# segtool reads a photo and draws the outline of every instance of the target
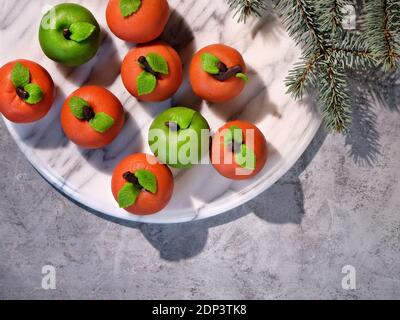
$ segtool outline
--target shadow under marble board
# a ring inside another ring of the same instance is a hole
[[[9,19],[1,31],[1,64],[19,58],[31,59],[43,65],[51,74],[57,86],[57,99],[50,112],[45,118],[34,124],[18,125],[5,121],[13,138],[29,160],[42,176],[61,192],[83,206],[114,217],[135,221],[155,223],[181,222],[205,218],[230,210],[253,198],[269,187],[285,174],[301,155],[309,144],[320,126],[321,118],[310,103],[294,101],[286,92],[284,80],[288,72],[299,56],[299,50],[291,40],[278,20],[272,15],[265,17],[262,23],[256,19],[240,25],[233,19],[225,1],[190,1],[170,0],[171,18],[161,38],[176,48],[183,60],[185,81],[174,97],[163,103],[141,103],[129,95],[122,83],[119,73],[120,62],[132,46],[114,37],[106,25],[104,14],[107,1],[78,1],[92,11],[102,26],[102,46],[95,58],[85,65],[75,69],[64,68],[46,58],[39,47],[37,32],[44,4],[41,0],[27,2],[23,11],[14,19]],[[147,131],[154,117],[163,110],[173,105],[184,105],[199,110],[208,121],[213,132],[230,119],[243,119],[255,123],[265,135],[269,145],[269,159],[263,171],[251,180],[238,182],[229,180],[219,175],[211,165],[199,165],[184,171],[174,170],[175,180],[174,194],[170,203],[163,211],[151,216],[138,216],[130,214],[119,208],[112,195],[110,185],[112,170],[123,157],[134,152],[150,152],[147,142]],[[59,121],[60,108],[66,96],[84,84],[102,85],[119,97],[128,115],[126,124],[120,136],[109,146],[100,150],[90,151],[81,149],[67,140],[62,131]],[[223,43],[234,47],[242,53],[249,68],[250,81],[241,95],[231,102],[219,105],[206,103],[194,95],[188,82],[188,67],[193,53],[202,47],[214,43]],[[18,1],[11,1],[2,14],[13,14]],[[45,1],[47,6],[61,1]]]

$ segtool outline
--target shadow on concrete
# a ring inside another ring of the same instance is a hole
[[[375,68],[366,72],[354,71],[349,73],[349,77],[350,90],[352,97],[352,103],[353,119],[352,124],[346,136],[345,144],[350,148],[348,154],[358,166],[373,166],[378,162],[381,152],[380,136],[377,126],[377,116],[382,110],[392,112],[400,112],[400,72],[383,72],[380,68]]]
[[[208,229],[231,222],[244,216],[252,212],[260,218],[271,223],[282,224],[289,223],[300,224],[304,215],[304,196],[299,176],[305,170],[316,154],[325,140],[326,136],[325,130],[321,127],[317,133],[313,141],[297,162],[277,183],[254,199],[239,207],[225,213],[208,219],[186,223],[170,224],[149,224],[132,222],[118,219],[96,212],[87,207],[85,209],[104,219],[127,227],[139,229],[152,246],[160,252],[160,257],[169,261],[177,261],[190,258],[195,256],[201,252],[206,244],[208,236]]]

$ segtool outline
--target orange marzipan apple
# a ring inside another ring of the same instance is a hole
[[[54,100],[55,93],[53,80],[47,71],[41,66],[33,61],[25,60],[16,60],[8,63],[0,68],[0,112],[9,120],[16,123],[27,123],[36,121],[44,117],[50,109]],[[19,97],[11,80],[11,74],[14,67],[18,62],[30,70],[30,83],[38,85],[41,89],[44,95],[40,102],[32,105],[27,103]]]
[[[241,67],[244,74],[246,71],[246,66],[242,56],[236,49],[222,44],[213,44],[203,48],[196,53],[192,59],[190,67],[190,83],[196,95],[207,101],[215,103],[220,103],[228,101],[239,95],[245,87],[245,81],[234,76],[224,81],[217,80],[213,76],[202,69],[201,57],[203,53],[209,53],[215,56],[229,68],[237,65]]]
[[[84,148],[91,149],[101,148],[112,142],[119,135],[124,123],[124,110],[122,105],[117,97],[105,88],[97,86],[84,86],[73,92],[65,101],[62,107],[61,114],[61,124],[64,131],[68,138],[74,143]],[[94,113],[103,112],[110,116],[114,119],[114,124],[106,132],[102,133],[96,131],[90,126],[88,121],[77,119],[71,111],[69,103],[73,96],[84,99],[89,105],[93,109]]]
[[[182,62],[177,52],[169,45],[163,42],[158,41],[152,43],[138,46],[130,50],[123,61],[121,68],[121,74],[124,85],[131,94],[140,100],[145,101],[155,101],[153,102],[163,101],[171,97],[178,89],[182,82]],[[166,60],[168,67],[169,75],[160,74],[157,80],[157,84],[155,90],[149,94],[139,95],[137,85],[136,78],[145,70],[138,64],[138,57],[145,56],[150,53],[154,53],[160,55]]]
[[[236,120],[227,123],[216,132],[212,140],[211,151],[210,155],[213,166],[220,174],[230,179],[237,180],[243,180],[252,178],[262,170],[268,158],[268,153],[266,139],[260,130],[254,125],[246,121]],[[254,151],[256,158],[255,169],[251,171],[245,171],[247,174],[241,174],[244,172],[238,163],[236,163],[233,151],[225,143],[224,136],[232,126],[236,126],[242,130],[243,143]],[[248,134],[247,130],[251,130],[252,134]]]
[[[114,34],[121,39],[129,42],[140,43],[150,42],[160,36],[164,29],[168,21],[169,15],[169,8],[167,0],[142,0],[139,9],[134,13],[126,17],[122,15],[119,4],[120,0],[109,0],[106,12],[106,19],[109,27]]]
[[[138,154],[129,155],[120,162],[114,170],[112,177],[111,187],[114,198],[118,201],[118,193],[127,181],[124,179],[123,174],[127,172],[135,173],[137,170],[144,169],[151,171],[155,175],[156,179],[157,190],[154,194],[146,190],[142,189],[135,203],[124,209],[128,212],[139,215],[146,215],[153,214],[163,209],[169,202],[172,196],[174,184],[173,180],[173,176],[170,169],[165,165],[161,163],[152,155],[141,153],[136,153]]]

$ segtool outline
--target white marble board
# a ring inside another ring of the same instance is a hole
[[[50,113],[42,120],[34,124],[18,125],[5,121],[12,137],[29,160],[42,176],[61,192],[80,204],[93,210],[122,219],[153,223],[168,223],[189,221],[209,217],[232,209],[255,197],[274,183],[296,162],[311,141],[320,125],[322,117],[309,102],[297,102],[285,93],[284,79],[299,55],[299,50],[288,36],[280,22],[273,13],[268,13],[261,19],[251,19],[245,25],[236,23],[225,1],[191,0],[170,0],[171,13],[170,20],[162,38],[177,49],[183,61],[185,82],[173,98],[163,103],[141,103],[129,95],[122,83],[119,72],[122,59],[132,46],[116,38],[110,31],[105,21],[105,10],[107,1],[74,1],[83,5],[93,12],[102,27],[102,45],[96,57],[85,65],[75,69],[64,67],[49,60],[41,51],[37,37],[40,18],[50,5],[66,1],[30,1],[18,0],[4,2],[1,14],[0,43],[0,64],[19,58],[31,59],[43,65],[51,74],[57,86],[57,97]],[[118,208],[110,190],[110,180],[113,168],[126,155],[137,152],[150,152],[147,142],[147,132],[152,119],[164,109],[177,104],[195,108],[203,114],[214,131],[228,120],[241,119],[255,123],[267,137],[270,154],[268,163],[260,174],[251,180],[239,182],[229,180],[219,175],[211,165],[200,165],[184,171],[173,170],[175,177],[175,188],[172,200],[162,212],[148,216],[136,216]],[[128,120],[120,136],[109,146],[100,150],[90,151],[82,149],[69,142],[63,133],[59,121],[60,108],[66,96],[79,87],[86,84],[103,85],[120,98],[128,115]],[[249,68],[250,82],[239,98],[221,105],[211,105],[198,99],[192,92],[187,80],[190,60],[195,51],[211,43],[223,43],[233,46],[242,53]]]

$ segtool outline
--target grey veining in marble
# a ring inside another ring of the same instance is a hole
[[[0,220],[0,298],[82,298],[161,299],[187,298],[244,299],[294,298],[367,299],[400,298],[400,111],[398,77],[381,83],[380,94],[390,99],[384,103],[364,101],[355,112],[354,124],[348,137],[328,136],[321,129],[301,158],[274,186],[244,205],[219,216],[198,222],[168,225],[153,225],[104,219],[80,208],[62,196],[40,177],[21,153],[5,127],[4,122],[0,120]],[[356,289],[348,291],[341,289],[342,267],[349,264],[356,268]],[[43,290],[41,270],[46,263],[56,267],[56,290]],[[17,8],[11,11],[10,16],[0,16],[0,30],[4,29],[19,16]],[[354,88],[353,93],[365,91],[366,87]],[[18,1],[18,6],[22,6],[30,1]]]

